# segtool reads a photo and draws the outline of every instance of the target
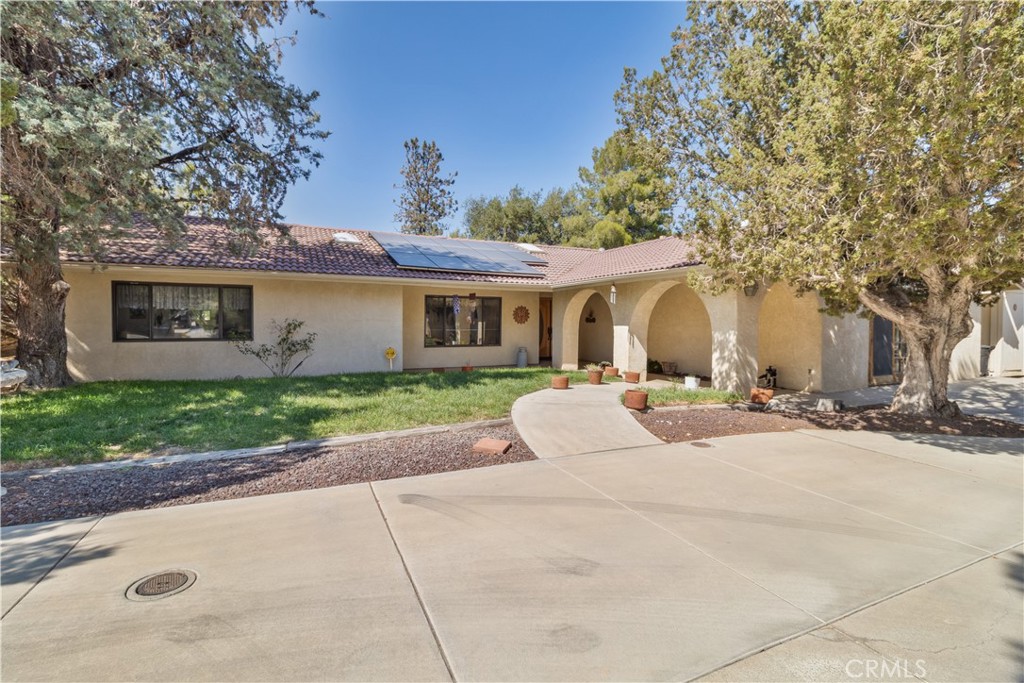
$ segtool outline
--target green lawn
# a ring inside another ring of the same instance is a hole
[[[188,450],[215,450],[271,445],[288,441],[507,417],[513,402],[522,395],[550,386],[550,376],[561,373],[545,368],[522,369],[482,369],[464,373],[376,373],[314,377],[203,381],[134,381],[85,383],[64,389],[14,395],[3,399],[0,433],[4,461],[67,463],[89,462],[177,448]],[[569,373],[573,382],[585,381],[585,373]]]
[[[735,393],[707,388],[697,389],[672,388],[658,388],[648,389],[648,406],[691,405],[733,403],[740,402],[744,400],[740,395]]]

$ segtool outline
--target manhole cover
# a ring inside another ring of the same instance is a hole
[[[196,575],[193,571],[176,569],[162,572],[145,577],[132,584],[126,592],[126,597],[132,600],[141,601],[155,600],[182,592],[191,586],[196,581]]]
[[[709,448],[713,446],[708,443],[700,441],[689,442],[691,446],[702,448]]]

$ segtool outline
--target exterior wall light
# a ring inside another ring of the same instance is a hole
[[[746,296],[751,297],[755,296],[759,288],[758,284],[754,283],[743,287],[743,291]]]
[[[617,290],[614,283],[612,283],[610,291],[610,303],[614,305],[617,300]]]

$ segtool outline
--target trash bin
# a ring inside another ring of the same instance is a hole
[[[523,368],[527,367],[527,347],[519,347],[517,353],[517,357],[516,364],[518,368]]]
[[[983,345],[980,348],[980,377],[987,377],[989,374],[989,361],[992,348],[991,346]]]

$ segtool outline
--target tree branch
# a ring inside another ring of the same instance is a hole
[[[219,132],[200,144],[185,148],[164,157],[156,161],[154,166],[168,166],[182,161],[191,160],[195,154],[209,150],[224,142],[237,131],[237,125],[234,124]]]

